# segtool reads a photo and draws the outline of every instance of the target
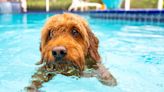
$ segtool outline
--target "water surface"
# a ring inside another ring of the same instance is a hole
[[[118,86],[114,87],[110,87],[102,85],[96,78],[82,78],[78,79],[61,75],[58,75],[49,82],[44,84],[41,90],[48,92],[163,92],[164,88],[164,26],[154,25],[148,25],[145,23],[140,23],[109,20],[95,19],[89,17],[88,15],[83,16],[88,20],[92,30],[99,39],[100,40],[99,51],[102,57],[103,64],[104,64],[116,78],[118,82]],[[29,14],[8,14],[0,15],[0,92],[22,92],[24,87],[30,84],[31,75],[35,72],[38,67],[34,65],[40,58],[39,46],[40,40],[40,33],[43,25],[47,18],[54,14],[36,13],[31,13]]]

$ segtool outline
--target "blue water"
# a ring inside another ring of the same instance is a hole
[[[102,0],[105,5],[106,5],[108,9],[116,9],[120,8],[123,1],[124,0]]]
[[[97,78],[83,78],[77,79],[60,75],[56,76],[49,82],[44,84],[41,90],[44,92],[107,92],[164,92],[164,26],[154,25],[148,25],[145,23],[128,22],[109,20],[93,19],[86,15],[84,17],[88,20],[92,30],[96,35],[100,41],[99,51],[102,57],[103,62],[105,65],[116,78],[119,84],[115,87],[111,87],[105,86],[98,82]],[[37,14],[13,14],[0,15],[0,92],[24,92],[23,88],[30,84],[31,75],[35,72],[38,67],[34,65],[40,58],[39,46],[41,29],[44,23],[48,17],[54,14],[45,14],[39,13]]]

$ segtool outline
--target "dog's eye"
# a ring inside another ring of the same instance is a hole
[[[51,34],[50,32],[49,37],[52,38],[53,36],[52,32]]]
[[[72,30],[72,34],[75,38],[76,37],[80,34],[79,33],[75,28],[73,29]]]
[[[50,40],[52,37],[53,39],[53,32],[54,31],[50,30],[48,35],[49,35]]]

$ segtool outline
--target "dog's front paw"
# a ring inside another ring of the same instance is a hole
[[[102,84],[110,86],[116,86],[117,85],[117,81],[116,80],[113,76],[108,70],[109,69],[107,69],[101,64],[99,64],[98,67],[97,71],[96,69],[97,73],[97,77]]]
[[[99,76],[98,77],[99,81],[103,84],[109,86],[116,86],[117,85],[117,81],[116,80],[109,72],[104,72],[106,73],[103,73]]]
[[[25,92],[39,92],[41,91],[37,90],[37,88],[33,86],[28,86],[30,87],[25,87]]]

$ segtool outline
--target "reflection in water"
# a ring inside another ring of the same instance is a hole
[[[56,76],[52,80],[47,83],[45,83],[41,89],[47,92],[80,92],[78,91],[87,92],[155,92],[163,92],[164,86],[164,42],[164,29],[163,24],[159,25],[157,24],[141,23],[111,20],[106,20],[90,18],[89,16],[83,16],[88,20],[92,30],[98,37],[100,41],[99,51],[102,57],[103,64],[111,71],[118,81],[118,86],[114,87],[110,87],[104,86],[95,78],[79,78],[78,80],[74,79],[76,78],[66,77],[60,74]],[[40,40],[40,31],[46,20],[46,16],[50,16],[55,14],[47,14],[39,13],[41,14],[33,13],[23,15],[25,14],[0,14],[0,74],[0,92],[20,92],[24,87],[28,86],[31,79],[31,75],[33,75],[38,67],[34,65],[40,58],[39,46]],[[23,26],[26,25],[26,27]]]

